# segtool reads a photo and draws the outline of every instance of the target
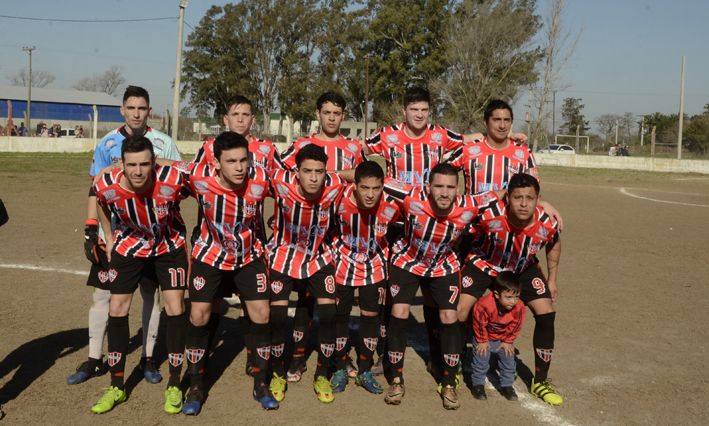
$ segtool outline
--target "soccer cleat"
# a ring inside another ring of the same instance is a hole
[[[430,360],[427,364],[427,372],[433,376],[434,380],[438,383],[439,383],[443,380],[444,371],[442,367]],[[440,391],[439,389],[439,393],[440,395]]]
[[[349,377],[347,373],[346,369],[342,369],[335,372],[332,377],[330,381],[332,388],[332,392],[343,392],[347,386]]]
[[[285,392],[287,389],[287,383],[286,379],[273,372],[273,377],[271,380],[269,388],[272,395],[276,400],[278,402],[282,402],[285,396]]]
[[[460,385],[460,375],[456,374],[455,381],[455,388],[458,389]],[[439,382],[437,389],[438,394],[441,395],[443,386],[442,382],[443,381]]]
[[[563,401],[562,397],[558,395],[551,385],[549,380],[546,380],[540,383],[536,383],[533,378],[531,387],[530,392],[540,398],[545,402],[551,405],[561,405]]]
[[[71,374],[67,379],[67,383],[72,385],[82,383],[90,378],[99,376],[105,374],[104,364],[101,360],[89,358],[88,360],[84,362],[77,368],[75,373]]]
[[[253,394],[254,400],[259,401],[263,409],[268,410],[274,410],[279,408],[279,402],[272,392],[270,388],[263,383],[257,388],[259,389],[254,389]],[[284,382],[286,381],[281,378]]]
[[[373,373],[371,370],[357,376],[355,380],[357,386],[360,386],[364,388],[369,392],[376,394],[380,394],[384,391],[382,387],[374,377]]]
[[[289,382],[298,382],[302,379],[302,374],[307,371],[307,368],[305,360],[303,356],[298,357],[293,357],[290,367],[286,375],[286,380]]]
[[[92,412],[100,414],[105,413],[111,410],[114,406],[123,402],[126,400],[126,394],[124,390],[119,389],[114,386],[109,387],[111,388],[105,389],[107,391],[92,408]]]
[[[473,385],[472,388],[472,393],[474,398],[478,400],[487,400],[487,397],[484,385]]]
[[[165,402],[164,409],[166,413],[171,414],[177,414],[182,412],[182,399],[183,395],[181,390],[175,386],[171,386],[166,389],[165,394]]]
[[[331,385],[327,378],[323,376],[318,376],[314,383],[314,389],[317,395],[320,402],[327,403],[331,403],[334,399],[334,395],[332,390]]]
[[[248,360],[245,367],[245,374],[248,376],[253,377],[253,366]]]
[[[140,368],[144,375],[146,381],[150,383],[154,384],[158,383],[162,381],[162,376],[158,371],[154,360],[149,357],[142,357],[140,363]]]
[[[510,386],[508,387],[501,387],[500,392],[507,400],[512,401],[517,401],[518,397],[516,393],[513,388]]]
[[[195,415],[199,414],[203,400],[203,396],[201,391],[196,387],[190,389],[182,407],[182,412],[186,415]]]
[[[457,410],[460,406],[460,402],[458,397],[458,393],[456,387],[450,385],[446,385],[446,386],[442,388],[441,396],[443,401],[443,407],[448,410]]]
[[[375,376],[384,374],[384,371],[390,366],[390,362],[389,362],[387,357],[383,355],[378,357],[378,359],[371,369],[372,372]]]
[[[346,360],[346,366],[347,374],[350,378],[354,378],[358,376],[358,371],[356,367],[354,365],[350,357],[348,356]]]
[[[392,405],[399,405],[401,402],[405,393],[405,388],[403,383],[399,382],[393,381],[390,386],[388,391],[384,398],[386,403]]]

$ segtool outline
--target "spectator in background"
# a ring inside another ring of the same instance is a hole
[[[60,124],[56,124],[55,137],[61,137],[61,126]]]
[[[25,127],[24,122],[21,122],[21,124],[18,130],[20,136],[24,137],[28,135],[28,129]]]
[[[40,130],[39,128],[39,136],[44,137],[49,137],[48,128],[46,124],[43,124],[43,126]]]
[[[620,155],[623,156],[629,156],[628,145],[626,145],[620,149]]]
[[[42,132],[44,127],[46,127],[46,124],[42,121],[40,121],[36,128],[36,135],[39,136],[40,136]]]
[[[608,156],[615,156],[616,154],[615,155],[616,147],[613,145],[611,145]]]
[[[83,126],[80,125],[79,128],[78,132],[76,137],[82,138],[86,135],[84,135],[84,131]]]

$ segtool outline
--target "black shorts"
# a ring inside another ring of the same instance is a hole
[[[142,258],[123,257],[114,251],[108,272],[111,294],[132,294],[138,287],[139,283],[146,284],[149,280],[158,285],[163,291],[172,290],[183,290],[187,288],[186,281],[189,264],[186,250],[184,246],[178,249],[156,257]]]
[[[87,286],[91,286],[103,290],[110,290],[109,271],[110,269],[105,250],[97,250],[100,261],[100,264],[92,263],[89,275],[87,281]]]
[[[419,286],[425,287],[429,287],[433,295],[435,301],[439,309],[457,309],[460,289],[460,275],[458,272],[440,277],[424,277],[416,275],[396,266],[392,266],[389,281],[389,289],[392,300],[392,304],[402,303],[411,305],[415,298]]]
[[[358,290],[359,298],[359,306],[361,310],[373,312],[379,312],[381,305],[383,305],[386,298],[386,286],[387,280],[383,280],[373,284],[362,286],[353,286],[337,285],[337,311],[338,315],[343,314],[350,314],[354,301],[355,290]]]
[[[336,296],[335,268],[332,264],[328,264],[310,277],[300,280],[307,283],[307,294],[315,298],[325,298],[335,300]],[[294,282],[299,280],[272,269],[270,269],[271,301],[277,301],[288,300],[291,292],[294,286]]]
[[[214,299],[229,297],[234,293],[238,293],[241,299],[246,301],[259,300],[268,300],[270,297],[268,271],[262,259],[256,259],[241,268],[234,270],[222,270],[197,260],[192,261],[189,284],[189,297],[192,302],[198,302],[211,303]]]
[[[540,265],[536,264],[528,268],[520,274],[521,290],[520,299],[526,304],[534,300],[542,298],[551,298],[546,278],[541,269]],[[494,277],[484,273],[470,262],[465,265],[462,272],[461,288],[462,294],[467,294],[479,299],[485,294],[486,290],[493,291],[494,283]]]

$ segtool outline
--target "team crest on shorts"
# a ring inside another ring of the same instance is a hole
[[[272,293],[278,294],[282,291],[283,287],[283,283],[280,281],[275,281],[271,282],[271,290],[274,292]]]
[[[454,367],[458,365],[460,356],[459,354],[444,354],[444,359],[447,364],[451,367]]]
[[[112,367],[118,364],[120,361],[122,357],[122,353],[118,352],[111,352],[107,355],[109,366]]]
[[[169,353],[169,362],[172,366],[177,367],[178,367],[183,364],[184,356],[184,354],[180,353]]]
[[[108,277],[110,281],[110,282],[114,282],[117,276],[117,271],[114,269],[110,269],[108,272]]]
[[[284,351],[284,344],[279,344],[281,345],[271,346],[271,354],[276,357],[280,357],[283,355]]]
[[[301,331],[298,331],[294,330],[293,333],[294,340],[295,342],[299,342],[303,339],[304,335],[305,334]]]
[[[337,296],[336,299],[335,305],[338,306],[339,306],[340,300],[339,296],[338,298]]]
[[[99,271],[98,274],[98,278],[101,283],[107,283],[105,282],[109,280],[108,272],[104,271]]]
[[[204,286],[205,285],[205,281],[204,278],[200,277],[195,277],[193,281],[193,286],[197,291],[201,290]]]
[[[270,346],[265,346],[267,347],[263,347],[257,348],[257,352],[260,357],[265,360],[269,360],[270,356],[271,349]]]
[[[400,362],[403,358],[403,353],[401,352],[396,352],[388,351],[390,362],[393,364]]]
[[[374,351],[376,348],[378,342],[378,338],[364,338],[363,340],[365,345],[370,351]]]
[[[336,339],[336,347],[337,351],[342,351],[345,347],[347,342],[347,338],[345,337],[339,337],[337,338]]]
[[[387,334],[386,326],[384,325],[380,325],[380,334],[381,338],[386,338]]]
[[[536,348],[536,352],[539,357],[540,358],[545,362],[550,362],[551,359],[553,355],[553,349],[546,349]]]
[[[324,343],[320,345],[320,347],[321,353],[327,358],[331,357],[334,351],[334,344],[324,344]]]
[[[462,286],[465,288],[469,288],[473,283],[473,279],[469,276],[465,276],[462,280]]]
[[[400,288],[398,285],[394,284],[395,285],[391,285],[390,290],[392,297],[394,297],[399,293],[400,289]]]
[[[189,362],[194,364],[200,361],[204,355],[206,350],[202,349],[186,349],[187,358]]]

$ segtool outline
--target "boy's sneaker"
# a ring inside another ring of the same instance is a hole
[[[201,391],[196,387],[190,389],[185,400],[182,408],[182,412],[186,415],[195,415],[199,414],[203,400],[203,396]]]
[[[105,374],[106,370],[102,359],[98,359],[88,358],[88,360],[84,362],[79,366],[77,367],[76,372],[70,375],[67,379],[67,383],[72,385],[82,383],[90,378],[99,376]]]
[[[268,410],[274,410],[279,408],[279,402],[274,396],[269,387],[263,383],[257,388],[259,389],[254,389],[253,394],[254,400],[259,401],[263,409]]]
[[[455,410],[459,408],[460,404],[456,387],[450,385],[446,385],[446,386],[442,388],[441,395],[443,402],[443,407],[448,410]]]
[[[334,395],[332,391],[331,385],[327,378],[323,376],[319,376],[314,383],[314,389],[317,395],[320,402],[327,403],[331,403],[334,399]]]
[[[472,388],[472,393],[474,398],[478,400],[487,400],[487,397],[484,385],[473,385]]]
[[[166,413],[171,414],[177,414],[182,412],[182,399],[183,395],[181,390],[175,386],[171,386],[166,389],[165,394],[165,402],[164,409]]]
[[[155,384],[161,382],[162,378],[161,374],[158,371],[155,362],[152,358],[148,357],[142,357],[140,363],[140,369],[143,373],[146,381]]]
[[[346,370],[342,369],[335,372],[332,377],[330,381],[332,388],[332,392],[343,392],[345,389],[348,382],[349,377]]]
[[[285,392],[287,389],[287,383],[286,379],[273,372],[273,376],[270,383],[269,389],[275,399],[279,402],[283,401],[285,396]]]
[[[518,397],[516,393],[513,388],[510,386],[508,387],[501,387],[500,392],[507,400],[512,401],[517,401]]]
[[[384,391],[382,387],[374,377],[373,373],[371,370],[363,373],[357,376],[355,380],[356,384],[357,385],[362,387],[369,392],[376,394],[380,394]]]
[[[530,392],[540,398],[545,402],[551,405],[561,405],[563,401],[562,397],[558,395],[551,385],[549,380],[546,380],[540,383],[536,383],[533,378],[531,387]]]
[[[403,382],[399,381],[401,379],[395,378],[392,382],[384,398],[386,403],[392,405],[399,405],[401,402],[405,393],[405,388]]]
[[[289,382],[298,382],[302,379],[302,374],[307,371],[307,368],[304,355],[299,357],[293,357],[290,367],[286,375],[286,380]]]
[[[100,414],[105,413],[111,410],[114,406],[123,402],[126,400],[126,395],[125,391],[117,388],[117,387],[112,386],[106,390],[105,388],[106,392],[100,399],[92,408],[92,412]]]

